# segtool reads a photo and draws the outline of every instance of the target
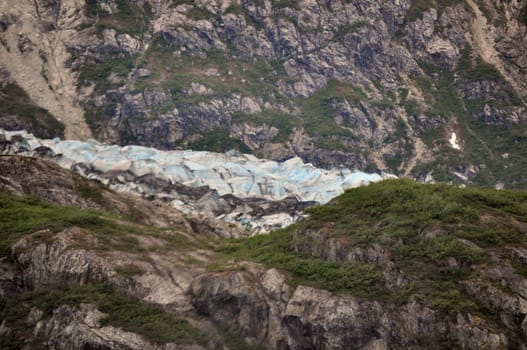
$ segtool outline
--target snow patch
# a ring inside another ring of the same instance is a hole
[[[455,132],[452,132],[451,136],[449,140],[450,143],[452,148],[457,149],[455,150],[459,150],[461,149],[460,145],[459,145],[457,140],[457,136]]]

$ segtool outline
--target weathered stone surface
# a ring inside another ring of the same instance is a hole
[[[53,316],[47,321],[41,321],[35,328],[35,334],[48,338],[47,345],[52,349],[107,349],[130,350],[154,350],[159,348],[146,341],[140,336],[134,333],[124,331],[118,328],[107,326],[102,327],[100,321],[105,315],[98,310],[94,305],[86,304],[81,304],[79,308],[64,305],[53,311]]]
[[[467,319],[460,315],[456,318],[446,315],[415,302],[397,306],[364,300],[302,285],[293,288],[286,283],[283,275],[272,269],[266,271],[258,266],[243,264],[245,271],[203,275],[194,280],[192,287],[192,302],[198,312],[217,321],[236,328],[254,342],[266,344],[268,348],[301,349],[406,349],[418,339],[421,345],[437,346],[436,340],[454,335],[463,349],[477,349],[483,347],[497,349],[507,346],[509,341],[503,333],[497,333],[487,324],[471,316]],[[429,338],[422,338],[424,333]]]

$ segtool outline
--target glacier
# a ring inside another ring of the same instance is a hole
[[[44,145],[63,157],[57,162],[67,169],[77,164],[83,164],[100,173],[107,173],[113,171],[129,171],[136,176],[151,174],[191,187],[206,186],[216,190],[220,195],[231,194],[239,198],[262,197],[271,200],[280,200],[289,196],[294,196],[300,201],[312,201],[323,204],[343,193],[346,189],[364,185],[395,176],[387,174],[366,173],[345,168],[328,170],[317,168],[297,157],[282,162],[260,159],[252,155],[230,151],[224,154],[204,151],[180,150],[166,151],[140,146],[122,146],[104,144],[94,140],[79,141],[55,139],[51,140],[41,140],[24,131],[7,132],[3,131],[6,140],[10,140],[14,134],[25,138],[32,150]]]
[[[152,148],[132,145],[128,146],[107,145],[94,140],[82,141],[54,139],[50,140],[39,139],[24,131],[6,131],[0,129],[0,137],[9,142],[14,136],[23,137],[28,153],[43,146],[51,149],[55,155],[52,160],[65,168],[74,169],[80,165],[89,170],[88,177],[101,179],[100,174],[127,173],[137,177],[152,175],[167,182],[192,187],[208,186],[222,196],[230,194],[238,198],[261,198],[271,201],[279,201],[293,196],[300,202],[315,202],[323,205],[348,189],[396,176],[388,174],[374,174],[343,168],[329,170],[318,168],[309,163],[305,163],[298,157],[281,162],[257,158],[252,155],[231,151],[224,153],[216,153],[204,151],[181,150],[163,151]],[[181,209],[185,208],[185,203],[174,199],[173,205]],[[270,220],[278,221],[283,220],[275,215]],[[120,190],[128,190],[122,186]]]

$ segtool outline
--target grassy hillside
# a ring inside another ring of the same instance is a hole
[[[85,249],[101,254],[120,252],[133,255],[135,259],[157,265],[156,259],[165,263],[176,257],[181,264],[193,265],[197,257],[189,253],[217,250],[214,258],[196,263],[200,274],[207,263],[210,270],[223,271],[240,268],[238,261],[253,261],[284,271],[292,285],[305,284],[395,306],[416,301],[455,318],[459,314],[470,314],[506,334],[521,334],[522,312],[514,302],[520,299],[527,272],[527,192],[458,187],[441,184],[422,184],[408,180],[389,180],[349,190],[326,205],[313,207],[307,210],[309,218],[283,230],[247,239],[219,241],[203,232],[196,236],[181,226],[153,227],[126,214],[52,204],[35,197],[19,197],[0,193],[0,259],[9,256],[11,245],[21,238],[30,235],[29,242],[52,244],[57,233],[68,227],[80,227],[72,249]],[[33,306],[43,311],[46,320],[59,305],[94,304],[107,315],[103,322],[140,334],[155,343],[206,344],[204,335],[183,318],[137,301],[103,284],[81,286],[60,290],[43,290],[29,291],[10,298],[0,298],[0,319],[7,321],[14,333],[0,337],[0,348],[20,348],[21,340],[29,336],[33,326],[25,321]],[[121,264],[113,267],[118,276],[128,278],[147,273],[138,266]],[[233,348],[248,348],[243,339],[226,329],[221,341]]]
[[[0,193],[0,233],[0,256],[9,255],[11,245],[22,237],[33,233],[33,239],[47,241],[53,240],[54,234],[70,227],[77,227],[85,229],[97,238],[98,244],[94,246],[92,242],[79,240],[78,245],[84,248],[115,250],[140,254],[145,254],[151,251],[168,251],[176,248],[183,249],[192,245],[187,238],[177,232],[178,227],[154,227],[143,223],[132,217],[111,212],[91,209],[82,209],[72,206],[60,206],[43,201],[35,197],[17,197]],[[150,247],[146,250],[138,241],[139,236],[150,236],[161,240],[163,245]]]
[[[407,180],[389,180],[348,191],[328,204],[308,209],[309,218],[295,226],[266,235],[225,243],[219,253],[213,269],[226,269],[232,260],[252,260],[288,272],[295,283],[304,283],[339,292],[347,292],[363,298],[399,303],[415,299],[432,307],[448,311],[468,312],[492,319],[496,314],[466,290],[465,283],[486,278],[486,272],[494,268],[513,269],[512,275],[525,275],[526,267],[511,254],[512,248],[526,247],[527,219],[527,191],[502,191],[474,188],[463,189],[442,184],[426,185]],[[400,276],[405,282],[397,284],[390,282]]]

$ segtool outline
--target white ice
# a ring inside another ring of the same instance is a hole
[[[306,164],[299,158],[293,158],[283,162],[278,162],[257,158],[251,155],[232,152],[224,154],[201,151],[162,151],[151,148],[136,146],[121,147],[113,145],[107,145],[91,140],[85,142],[55,139],[51,140],[40,140],[25,132],[2,132],[9,140],[13,134],[20,134],[26,138],[33,149],[41,145],[49,147],[57,154],[62,154],[63,158],[58,162],[66,168],[80,163],[102,173],[113,171],[129,171],[138,176],[153,174],[190,186],[208,186],[218,191],[219,195],[232,194],[240,198],[261,197],[273,200],[279,200],[289,196],[294,196],[301,201],[315,201],[323,204],[343,193],[345,189],[351,188],[382,180],[390,175],[369,174],[348,169],[338,169],[328,170],[316,168],[311,164]],[[453,148],[459,147],[454,132],[451,141]]]

